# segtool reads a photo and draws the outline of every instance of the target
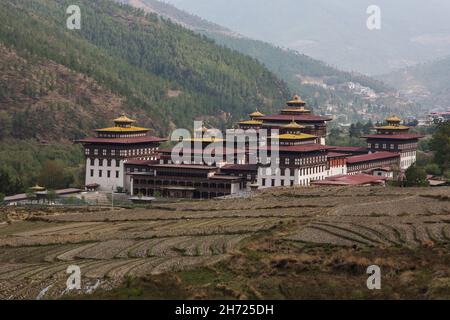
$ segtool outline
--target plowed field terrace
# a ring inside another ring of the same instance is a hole
[[[35,298],[41,293],[42,298],[59,297],[65,293],[68,266],[77,265],[81,268],[83,293],[97,287],[108,289],[121,283],[128,277],[135,277],[183,270],[200,266],[212,265],[240,251],[248,242],[253,241],[260,235],[273,234],[274,241],[366,247],[407,246],[428,246],[438,242],[450,242],[450,208],[448,189],[335,188],[311,188],[307,189],[275,189],[266,191],[248,199],[219,200],[157,204],[151,209],[88,210],[83,208],[59,208],[46,211],[20,208],[3,208],[1,213],[8,217],[9,223],[0,224],[0,299]]]

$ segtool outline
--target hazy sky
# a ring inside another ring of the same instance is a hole
[[[342,68],[375,74],[385,72],[409,64],[414,64],[450,54],[450,0],[167,0],[178,7],[253,38],[267,41],[278,45],[292,48]],[[368,15],[366,11],[369,5],[378,5],[381,10],[381,30],[369,31],[366,26]]]

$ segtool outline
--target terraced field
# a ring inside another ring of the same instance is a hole
[[[347,247],[388,247],[392,246],[417,247],[450,242],[450,204],[447,189],[331,188],[271,189],[247,199],[220,200],[155,204],[152,209],[105,210],[77,208],[43,210],[39,209],[4,208],[0,210],[8,222],[0,223],[0,299],[32,298],[56,298],[66,294],[67,266],[76,265],[81,268],[83,290],[79,293],[89,293],[98,288],[108,290],[117,286],[129,278],[178,272],[198,267],[212,266],[219,262],[239,254],[250,242],[254,246],[260,237],[270,235],[274,242],[321,244],[329,244]]]
[[[326,215],[318,217],[289,235],[284,239],[310,243],[322,243],[337,244],[347,246],[406,246],[410,247],[425,246],[431,246],[437,243],[450,243],[450,201],[445,195],[428,196],[421,194],[416,194],[393,200],[385,199],[385,200],[340,206],[332,210]]]

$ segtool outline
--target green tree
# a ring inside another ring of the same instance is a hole
[[[54,160],[47,160],[44,164],[40,172],[38,179],[38,184],[42,185],[49,189],[58,189],[68,187],[73,181],[73,177],[67,174],[62,164]]]
[[[5,196],[3,193],[0,193],[0,204],[2,204],[4,200]]]
[[[443,174],[446,179],[450,181],[450,170],[448,170],[443,173]]]
[[[336,142],[340,139],[341,131],[339,128],[335,127],[332,127],[334,128],[331,128],[330,133],[327,140],[329,145],[336,145]]]
[[[12,128],[12,119],[10,115],[5,111],[0,111],[0,138],[3,138],[10,135]]]
[[[32,204],[33,202],[33,201],[37,199],[37,195],[34,193],[32,189],[28,189],[26,193],[26,195],[29,201],[30,200]]]
[[[441,171],[438,165],[434,163],[430,163],[432,164],[428,164],[425,168],[426,173],[432,175],[440,175],[441,173]]]
[[[444,172],[450,169],[450,121],[446,122],[438,125],[438,129],[436,131],[433,135],[429,145],[430,145],[430,149],[434,152],[434,162],[440,167],[442,172]]]
[[[418,167],[414,164],[407,169],[405,173],[406,177],[405,185],[409,187],[420,186],[428,186],[429,184],[426,178],[426,173],[424,169],[420,167]]]
[[[369,134],[374,126],[372,121],[370,120],[364,125],[363,129],[363,133],[365,134]]]
[[[351,124],[350,128],[349,129],[349,135],[351,138],[358,137],[359,135],[359,131],[356,125],[355,124]]]
[[[46,199],[48,203],[55,201],[57,197],[57,195],[55,191],[53,190],[48,190],[46,195]]]

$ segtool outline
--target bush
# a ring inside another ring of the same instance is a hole
[[[409,187],[418,186],[428,186],[429,184],[426,178],[426,173],[424,169],[420,167],[419,167],[414,164],[407,169],[405,173],[406,177],[405,185]]]
[[[426,165],[425,170],[427,174],[434,175],[439,175],[441,174],[441,170],[437,164],[433,163],[431,164]]]

